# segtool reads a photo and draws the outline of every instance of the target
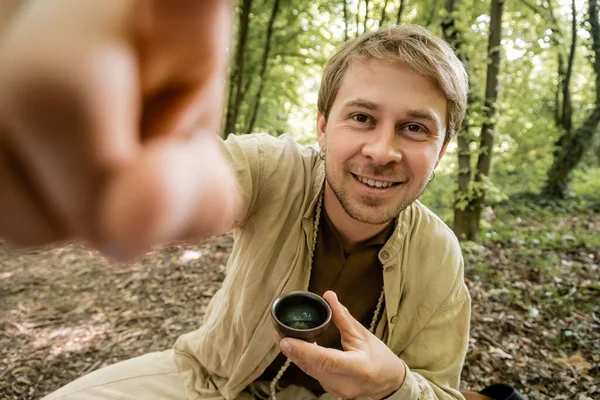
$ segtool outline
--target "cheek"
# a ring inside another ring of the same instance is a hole
[[[414,175],[427,174],[434,166],[437,160],[437,153],[432,149],[428,149],[427,151],[423,151],[411,153],[409,152],[405,152],[404,157],[405,163]]]
[[[351,137],[347,136],[338,136],[327,141],[327,149],[331,156],[337,160],[337,162],[344,162],[350,159],[356,155],[360,153],[361,145],[355,141],[351,140]]]

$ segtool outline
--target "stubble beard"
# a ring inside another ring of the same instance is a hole
[[[420,196],[424,189],[423,187],[414,198],[405,199],[394,208],[388,212],[383,211],[379,202],[374,201],[367,197],[361,197],[362,204],[355,204],[345,189],[335,183],[326,168],[326,180],[345,212],[352,218],[362,223],[377,225],[381,225],[389,222],[396,218],[399,214]],[[364,211],[365,207],[369,211]]]

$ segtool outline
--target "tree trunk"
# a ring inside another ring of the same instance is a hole
[[[562,115],[562,125],[566,131],[570,134],[572,130],[572,107],[570,89],[570,83],[573,67],[577,40],[577,24],[576,15],[575,0],[572,0],[572,38],[566,73],[565,73],[563,82]]]
[[[259,78],[259,86],[257,91],[251,116],[246,130],[246,134],[250,134],[252,132],[257,116],[264,87],[264,83],[266,79],[266,72],[272,40],[273,28],[275,20],[279,11],[279,6],[280,0],[274,0],[271,16],[268,23],[265,41],[265,50],[264,50]]]
[[[242,0],[242,8],[239,19],[238,36],[236,50],[235,62],[230,79],[229,90],[227,105],[226,122],[224,136],[232,133],[236,133],[236,125],[238,117],[240,105],[242,100],[242,89],[244,69],[244,56],[248,33],[250,11],[253,0]]]
[[[367,32],[368,27],[367,26],[369,14],[369,0],[365,0],[365,12],[363,24],[363,32]]]
[[[360,34],[360,5],[361,1],[359,0],[357,1],[356,18],[356,36],[357,38]]]
[[[453,229],[457,237],[461,240],[476,240],[477,227],[476,218],[473,213],[470,185],[472,179],[473,173],[471,166],[470,135],[470,128],[467,115],[457,138],[458,144],[458,176],[457,180],[458,186],[455,195]],[[444,37],[454,48],[458,57],[468,70],[469,59],[462,50],[462,39],[456,26],[453,14],[456,10],[458,5],[458,0],[446,0],[445,5],[447,14],[441,25]],[[467,114],[475,102],[473,94],[473,88],[468,92],[468,99]]]
[[[401,22],[401,18],[403,13],[405,4],[405,0],[400,0],[400,2],[397,14],[396,25],[400,25]]]
[[[438,8],[438,0],[433,0],[432,4],[432,8],[430,12],[429,16],[425,24],[425,27],[430,27],[433,22],[434,19],[437,14]]]
[[[563,82],[565,78],[564,63],[562,55],[559,48],[559,52],[557,56],[557,85],[555,95],[555,123],[557,127],[561,127],[563,119],[562,116],[561,95],[563,86]]]
[[[565,131],[559,141],[562,145],[557,147],[554,153],[554,161],[548,172],[546,183],[542,192],[544,196],[549,197],[562,198],[566,197],[570,172],[577,166],[584,154],[586,149],[591,145],[595,133],[600,123],[600,22],[598,18],[598,7],[597,0],[589,0],[589,13],[590,31],[592,38],[592,47],[594,55],[593,60],[593,65],[595,76],[595,107],[580,126],[571,134]]]
[[[384,23],[386,18],[386,9],[388,4],[388,0],[385,0],[383,6],[380,20],[378,25],[379,27],[383,26]]]
[[[347,41],[349,37],[348,26],[349,26],[348,13],[347,0],[343,0],[343,9],[344,29],[344,41]]]
[[[489,177],[493,150],[495,129],[496,109],[496,105],[498,94],[498,80],[500,65],[501,42],[502,30],[502,16],[504,4],[504,0],[492,0],[491,4],[490,23],[490,31],[488,45],[488,63],[486,77],[486,82],[484,116],[484,121],[482,125],[480,140],[479,153],[475,175],[476,196],[473,203],[473,217],[475,218],[476,230],[473,234],[474,240],[478,240],[481,214],[485,200],[485,191],[483,185],[484,180]]]
[[[473,209],[470,190],[469,191],[473,173],[471,166],[471,153],[467,136],[469,127],[465,126],[462,133],[457,136],[458,144],[458,178],[457,176],[458,186],[454,207],[454,212],[453,231],[460,240],[477,241],[478,237],[478,219]],[[468,103],[472,104],[473,100]]]

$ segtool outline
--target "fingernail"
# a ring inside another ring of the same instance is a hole
[[[292,348],[291,344],[287,341],[283,341],[280,343],[280,347],[285,354],[290,354],[292,350]]]

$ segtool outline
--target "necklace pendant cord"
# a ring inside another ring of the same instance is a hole
[[[313,224],[313,238],[309,261],[310,269],[312,267],[316,245],[323,200],[323,192],[320,196],[315,209],[315,216]],[[285,372],[291,364],[291,360],[287,359],[278,372],[270,384],[271,398],[273,400],[277,400],[276,394],[277,390],[277,385]],[[385,293],[384,289],[382,289],[369,329],[370,332],[374,334],[375,328],[384,303]]]

